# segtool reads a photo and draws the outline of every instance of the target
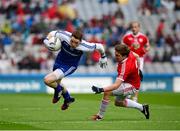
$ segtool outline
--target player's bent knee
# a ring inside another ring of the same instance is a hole
[[[115,101],[114,104],[116,106],[124,107],[124,101]]]
[[[119,106],[119,104],[115,101],[114,100],[114,105],[117,106]]]
[[[44,77],[44,82],[47,86],[48,85],[51,83],[49,79],[47,78],[49,77]]]
[[[48,84],[48,82],[46,78],[44,78],[44,82],[47,86]]]

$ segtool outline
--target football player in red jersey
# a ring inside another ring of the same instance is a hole
[[[148,40],[147,36],[140,32],[140,23],[136,21],[132,21],[130,25],[131,31],[127,33],[123,36],[122,43],[127,45],[130,49],[132,51],[139,55],[140,59],[140,69],[141,73],[143,72],[144,60],[144,56],[150,49],[149,38]],[[138,99],[138,92],[131,98],[135,101],[139,100]]]
[[[149,106],[147,105],[143,105],[134,101],[130,99],[128,99],[128,95],[132,95],[136,93],[139,89],[140,88],[140,84],[139,67],[138,61],[137,61],[139,56],[130,50],[127,45],[121,44],[119,44],[115,46],[115,57],[118,64],[117,70],[118,74],[115,82],[111,85],[103,88],[99,88],[95,86],[92,86],[92,90],[97,94],[103,92],[104,92],[103,98],[101,103],[100,108],[98,113],[91,118],[94,120],[101,120],[103,117],[110,100],[109,98],[111,95],[116,96],[115,103],[116,106],[126,107],[129,108],[133,108],[137,109],[143,113],[145,115],[146,119],[149,119]]]

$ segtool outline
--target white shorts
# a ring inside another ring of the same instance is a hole
[[[130,95],[134,95],[136,91],[137,92],[139,90],[135,89],[136,88],[131,85],[132,84],[126,83],[122,83],[119,88],[113,91],[112,92],[115,97],[116,95],[116,100],[123,100],[129,96]]]

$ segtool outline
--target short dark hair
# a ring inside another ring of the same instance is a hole
[[[130,52],[130,50],[128,46],[124,44],[118,44],[115,46],[115,50],[120,54],[123,56],[128,56]]]
[[[72,36],[81,41],[83,36],[82,32],[79,30],[75,30],[72,34]]]

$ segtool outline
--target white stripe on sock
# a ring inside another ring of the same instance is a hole
[[[99,111],[98,115],[102,118],[103,117],[107,107],[109,104],[109,100],[102,100]]]

